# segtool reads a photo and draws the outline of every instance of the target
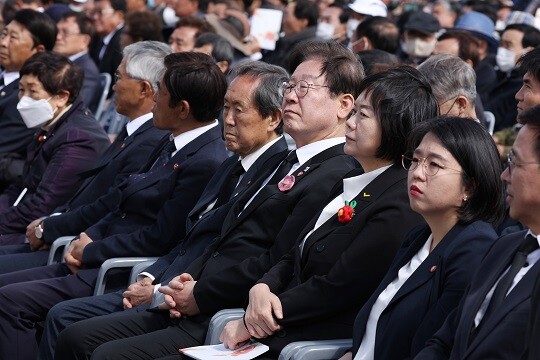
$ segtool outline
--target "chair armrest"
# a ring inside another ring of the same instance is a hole
[[[337,359],[342,356],[346,352],[352,348],[352,339],[339,339],[335,340],[328,340],[310,341],[294,342],[287,345],[281,352],[279,356],[279,360],[314,360]]]
[[[153,257],[155,258],[149,258],[145,261],[140,262],[134,265],[131,271],[130,275],[129,284],[131,284],[137,281],[137,278],[140,273],[153,264],[157,261],[158,257]]]
[[[106,276],[108,271],[112,269],[119,268],[131,268],[140,263],[153,260],[155,261],[158,258],[152,257],[124,257],[122,258],[115,258],[107,259],[101,266],[99,271],[97,280],[94,291],[95,296],[104,294],[105,289],[106,285]]]
[[[205,341],[205,345],[212,345],[220,343],[219,338],[223,329],[228,322],[237,319],[242,318],[244,314],[244,310],[240,308],[233,309],[225,309],[218,312],[211,319]]]
[[[63,236],[56,239],[51,246],[47,263],[47,265],[58,263],[58,262],[59,261],[55,260],[56,254],[60,251],[62,251],[62,256],[60,262],[64,262],[64,256],[69,244],[76,236],[74,235],[72,236]]]

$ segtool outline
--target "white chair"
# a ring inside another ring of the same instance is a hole
[[[101,89],[101,95],[98,101],[96,108],[95,114],[95,118],[99,121],[105,105],[105,102],[109,93],[110,85],[111,87],[112,78],[110,74],[108,73],[101,73],[99,74]]]
[[[488,131],[490,135],[493,135],[495,124],[495,116],[492,112],[488,111],[484,111],[484,116],[486,120],[488,127]]]

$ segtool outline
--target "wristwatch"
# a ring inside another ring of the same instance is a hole
[[[42,239],[44,230],[43,227],[43,221],[41,221],[35,228],[35,234],[36,238],[41,239]]]

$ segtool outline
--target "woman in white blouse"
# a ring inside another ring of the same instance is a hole
[[[377,287],[387,270],[404,236],[421,221],[421,217],[410,209],[406,184],[407,172],[401,165],[401,154],[405,153],[407,137],[414,125],[437,114],[438,106],[428,84],[415,68],[402,67],[366,77],[359,87],[359,97],[355,100],[354,113],[347,121],[344,151],[361,163],[362,169],[354,170],[336,185],[323,210],[314,216],[297,239],[296,245],[251,288],[245,319],[228,323],[221,337],[226,347],[234,348],[251,337],[258,338],[270,347],[270,352],[262,356],[275,359],[283,347],[292,341],[350,337],[356,313]]]
[[[427,224],[414,229],[407,237],[380,285],[358,314],[354,325],[353,346],[352,354],[348,353],[341,359],[369,360],[389,359],[396,360],[412,358],[443,323],[449,312],[455,308],[486,250],[497,236],[490,222],[499,221],[502,211],[502,187],[499,178],[501,168],[495,144],[485,129],[473,120],[454,117],[442,117],[421,124],[414,130],[409,141],[411,152],[403,155],[403,167],[408,170],[408,191],[411,208],[422,216]]]

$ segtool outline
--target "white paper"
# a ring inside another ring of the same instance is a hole
[[[223,344],[200,346],[180,349],[180,352],[193,358],[203,360],[211,359],[228,360],[250,360],[268,351],[269,347],[263,344],[253,341],[235,350],[226,349]]]
[[[251,19],[251,30],[250,35],[256,38],[261,49],[271,50],[275,50],[276,43],[279,38],[279,35],[282,23],[283,12],[279,10],[267,9],[260,9],[256,9]]]

